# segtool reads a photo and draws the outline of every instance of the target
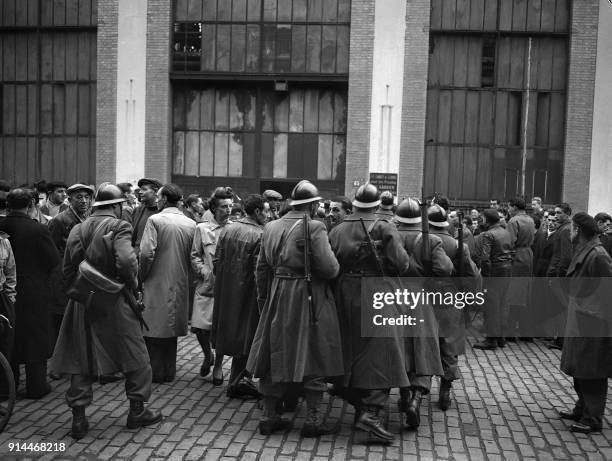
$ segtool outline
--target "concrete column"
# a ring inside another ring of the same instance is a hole
[[[132,0],[119,2],[117,68],[116,109],[116,181],[136,183],[138,179],[144,176],[145,170],[145,138],[146,54],[147,32],[147,0]]]
[[[588,207],[588,212],[592,214],[603,211],[612,213],[612,86],[610,80],[612,73],[612,54],[609,49],[612,42],[612,4],[607,0],[600,0],[597,39],[597,50],[594,97],[593,102],[593,120]]]

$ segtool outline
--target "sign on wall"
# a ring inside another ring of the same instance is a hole
[[[370,182],[377,187],[379,191],[390,191],[395,196],[397,196],[397,192],[398,174],[394,173],[370,173]]]

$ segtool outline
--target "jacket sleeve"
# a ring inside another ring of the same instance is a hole
[[[52,240],[58,250],[61,248],[63,241],[63,233],[64,223],[56,218],[49,221],[48,228],[50,232]],[[64,255],[59,255],[62,256]]]
[[[55,267],[60,264],[61,260],[58,250],[51,237],[51,234],[47,226],[40,226],[41,232],[37,240],[38,255],[43,262],[43,267],[49,272]]]
[[[260,313],[262,312],[264,306],[268,296],[268,293],[272,278],[271,267],[268,263],[266,255],[263,234],[259,246],[259,253],[257,258],[255,274],[255,279],[257,290],[257,301]]]
[[[401,237],[395,226],[391,224],[383,227],[383,244],[386,258],[390,261],[394,268],[398,271],[400,275],[405,275],[409,273],[410,267],[410,258],[404,248]]]
[[[131,244],[132,232],[132,228],[130,224],[122,221],[115,233],[113,246],[115,261],[117,272],[122,281],[131,289],[136,289],[138,285],[137,279],[138,269],[138,261],[134,250]]]
[[[214,277],[212,265],[206,253],[209,249],[207,247],[212,244],[214,244],[214,234],[207,228],[205,224],[201,224],[197,226],[191,250],[191,263],[197,277],[201,280],[208,284],[214,284]]]
[[[2,244],[4,245],[7,252],[8,256],[5,267],[3,269],[4,274],[6,279],[3,287],[4,291],[12,302],[14,303],[16,298],[16,287],[17,283],[16,276],[16,266],[13,251],[12,253],[12,248],[8,239],[3,239]]]
[[[311,248],[311,265],[312,273],[319,278],[324,279],[333,279],[338,275],[340,268],[338,261],[331,248],[327,232],[324,224],[318,221],[309,221]]]
[[[511,246],[514,249],[516,246],[518,237],[519,225],[518,219],[515,217],[511,219],[510,219],[507,225],[507,230],[510,236],[510,240]]]
[[[431,247],[431,251],[432,271],[434,276],[441,277],[448,277],[452,275],[454,268],[453,263],[444,250],[442,241],[438,236],[429,235]]]
[[[213,259],[213,274],[216,275],[217,273],[217,269],[219,265],[223,264],[224,260],[225,246],[225,238],[227,231],[228,227],[226,225],[221,232],[217,241],[215,252]]]
[[[139,261],[139,277],[141,281],[145,281],[147,278],[155,259],[157,244],[157,230],[153,219],[148,219],[146,223],[140,244]]]
[[[68,237],[63,262],[63,278],[62,283],[64,292],[66,292],[74,282],[78,271],[78,266],[84,258],[84,250],[81,245],[80,240],[81,224],[78,224],[73,227]]]
[[[562,232],[559,236],[559,255],[557,267],[557,275],[562,277],[566,275],[568,269],[571,262],[572,258],[573,249],[571,241],[571,233],[569,227],[562,231]]]

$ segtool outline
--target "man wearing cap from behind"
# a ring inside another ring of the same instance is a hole
[[[141,200],[141,205],[134,209],[131,222],[133,227],[132,244],[138,256],[140,244],[148,218],[153,215],[160,212],[156,204],[157,200],[157,191],[163,186],[159,180],[151,178],[143,178],[138,181],[138,187],[140,188]]]
[[[89,214],[91,207],[91,201],[94,191],[90,186],[82,184],[74,184],[67,189],[68,197],[70,205],[67,209],[61,212],[53,219],[48,224],[52,239],[58,250],[63,263],[63,258],[66,246],[66,242],[71,231],[74,226],[85,221]],[[51,288],[52,296],[51,311],[53,319],[54,339],[54,343],[57,338],[68,300],[62,288],[62,264],[60,263],[51,276]]]

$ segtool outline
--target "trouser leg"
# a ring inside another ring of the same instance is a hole
[[[363,393],[360,398],[360,402],[362,406],[371,408],[375,408],[379,410],[383,409],[386,405],[389,395],[391,389],[376,389],[374,390],[368,390]]]
[[[410,389],[414,389],[419,388],[424,395],[429,393],[431,389],[432,376],[428,375],[418,375],[413,373],[409,373]],[[403,387],[400,391],[400,395],[405,395],[401,393],[404,388]]]
[[[601,379],[579,379],[579,385],[582,396],[584,406],[583,407],[582,418],[580,422],[595,428],[601,428],[605,409],[608,382],[606,377]]]
[[[139,369],[124,373],[126,378],[125,385],[126,395],[129,400],[148,401],[151,395],[152,372],[151,367],[148,365]]]
[[[163,338],[164,366],[164,377],[165,381],[171,381],[175,379],[176,373],[177,344],[177,337],[170,338]]]
[[[580,380],[576,378],[573,378],[573,386],[576,392],[578,399],[573,410],[574,414],[582,416],[584,409],[584,401],[582,392],[580,388]]]
[[[229,385],[236,385],[240,379],[243,374],[244,370],[245,370],[248,357],[244,356],[234,356],[232,359],[230,375],[229,380]]]
[[[93,396],[92,385],[96,378],[88,375],[71,375],[71,381],[70,386],[66,394],[66,401],[69,407],[73,408],[75,407],[88,406],[92,401]]]
[[[153,381],[156,382],[163,382],[165,373],[164,358],[163,347],[160,341],[160,338],[145,337],[145,342],[150,359],[150,363],[152,371]]]
[[[30,362],[25,363],[26,381],[26,391],[28,395],[33,398],[41,397],[49,392],[49,387],[47,381],[47,364],[46,359],[42,361]]]
[[[440,356],[444,374],[442,378],[448,381],[452,381],[460,379],[461,375],[458,367],[458,357],[452,350],[452,346],[447,342],[445,338],[439,338],[440,352]]]

